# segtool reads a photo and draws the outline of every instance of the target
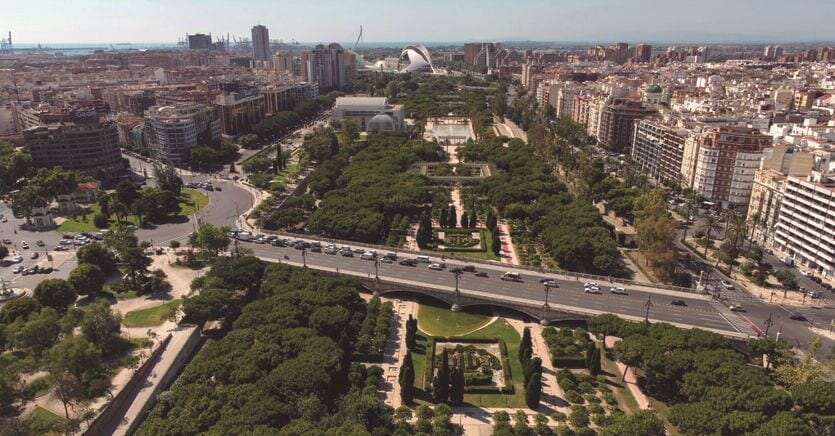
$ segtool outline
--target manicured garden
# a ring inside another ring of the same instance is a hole
[[[464,335],[488,324],[492,318],[490,315],[473,312],[452,312],[449,307],[441,304],[427,303],[420,304],[418,315],[418,325],[419,329],[431,336],[438,336],[447,337]]]

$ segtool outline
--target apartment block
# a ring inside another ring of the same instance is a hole
[[[144,135],[149,148],[156,157],[161,160],[177,166],[183,166],[189,164],[191,149],[196,146],[216,144],[220,141],[221,124],[217,109],[212,106],[193,103],[179,103],[171,106],[159,106],[148,109],[145,114]]]

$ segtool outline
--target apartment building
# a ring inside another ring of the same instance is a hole
[[[116,123],[111,121],[101,122],[96,113],[75,113],[72,117],[62,121],[30,127],[23,132],[25,147],[32,157],[34,166],[47,168],[59,166],[68,170],[75,170],[99,179],[119,177],[126,167],[118,145],[118,135]]]
[[[623,152],[628,152],[634,136],[635,121],[653,115],[655,110],[645,107],[641,102],[625,99],[613,99],[600,106],[599,124],[596,135],[599,141],[611,150]],[[590,110],[590,128],[592,115]]]
[[[221,123],[217,109],[212,106],[195,103],[180,103],[170,106],[156,106],[147,110],[145,114],[144,134],[146,142],[152,153],[159,159],[177,166],[189,165],[191,149],[196,146],[216,144],[220,141],[221,129]]]
[[[661,182],[669,185],[678,184],[681,178],[681,168],[685,141],[689,133],[686,129],[682,129],[667,125],[663,121],[656,119],[643,119],[636,122],[631,154],[633,160],[643,173]]]
[[[295,84],[286,84],[272,85],[261,87],[260,91],[264,98],[265,110],[266,114],[274,114],[278,112],[292,110],[302,102],[316,100],[319,96],[318,85],[310,83],[299,83]]]
[[[835,180],[831,171],[831,153],[816,156],[815,170],[807,177],[788,176],[774,236],[774,248],[783,255],[793,258],[796,263],[809,269],[818,275],[829,280],[835,278],[835,217]]]
[[[771,137],[761,134],[758,130],[745,127],[725,126],[716,128],[709,128],[700,134],[693,140],[686,143],[691,149],[685,151],[685,158],[681,172],[692,174],[692,188],[705,199],[725,205],[747,206],[750,197],[755,172],[759,167],[763,150],[771,145]],[[694,164],[692,171],[684,169],[684,164]]]
[[[264,97],[257,88],[237,83],[227,83],[222,85],[222,93],[216,97],[216,104],[220,113],[222,135],[229,137],[235,137],[239,135],[248,133],[252,130],[253,126],[263,120],[265,116],[265,101]]]

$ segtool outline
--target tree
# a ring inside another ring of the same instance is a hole
[[[492,231],[494,229],[497,227],[497,220],[492,210],[488,210],[485,222],[485,226]]]
[[[128,180],[124,178],[116,187],[116,197],[117,201],[129,207],[139,198],[139,189],[135,184]]]
[[[115,352],[119,351],[123,342],[120,335],[121,329],[121,318],[119,314],[111,311],[107,304],[103,302],[99,302],[87,308],[82,318],[80,325],[81,331],[83,336],[102,350],[104,356],[112,356]]]
[[[9,324],[18,319],[26,319],[30,314],[38,312],[40,309],[40,305],[34,298],[27,296],[23,296],[7,302],[0,308],[0,323]]]
[[[531,358],[533,350],[532,349],[532,342],[530,330],[527,326],[523,330],[522,338],[519,347],[519,358],[520,362],[524,368],[527,364]]]
[[[61,312],[65,311],[67,307],[75,302],[77,295],[70,284],[66,280],[60,279],[46,279],[38,284],[35,288],[33,293],[34,297],[41,306],[53,308]]]
[[[492,252],[497,256],[500,256],[501,250],[501,242],[499,232],[497,227],[493,227],[491,231],[491,235],[492,239],[491,248]]]
[[[704,255],[706,258],[707,254],[707,250],[708,246],[712,240],[711,238],[712,232],[718,229],[718,218],[713,214],[708,214],[705,218],[704,230],[705,234],[705,242],[706,240]]]
[[[154,165],[154,174],[157,186],[161,190],[171,192],[178,196],[182,193],[183,182],[182,178],[176,173],[176,169],[171,165]]]
[[[107,275],[116,271],[116,259],[113,253],[102,244],[94,242],[80,247],[76,253],[79,264],[84,263],[97,266],[103,274]]]
[[[104,275],[99,267],[95,265],[86,263],[80,263],[70,274],[67,280],[77,295],[88,295],[93,297],[101,291],[105,281]]]
[[[662,436],[666,434],[663,423],[656,414],[650,411],[641,411],[632,415],[613,415],[613,419],[612,423],[604,427],[601,432],[601,436]]]
[[[600,349],[592,342],[589,349],[587,353],[587,367],[591,376],[597,376],[601,371],[601,356]]]
[[[406,329],[405,336],[405,342],[408,350],[414,350],[416,347],[417,325],[417,320],[410,314],[407,320],[405,325]]]
[[[514,419],[513,434],[519,436],[533,436],[532,431],[528,424],[528,417],[524,410],[517,410],[514,415]]]
[[[441,356],[441,363],[437,370],[432,384],[433,388],[433,399],[436,404],[445,403],[447,402],[449,398],[450,376],[448,358],[448,353],[444,352]]]
[[[225,250],[229,247],[230,240],[228,235],[229,231],[228,227],[217,227],[209,223],[200,225],[196,233],[192,234],[190,239],[193,245],[208,253],[210,253],[212,257],[216,257],[220,252]]]
[[[465,229],[470,227],[469,218],[467,212],[463,212],[461,218],[460,227]]]
[[[776,272],[774,275],[778,280],[784,288],[786,290],[794,290],[798,288],[798,284],[797,279],[795,275],[792,271],[787,269],[783,269]],[[785,291],[784,294],[785,297]]]
[[[2,259],[8,256],[9,252],[8,248],[4,245],[0,245],[0,259]]]
[[[416,241],[420,248],[424,248],[430,244],[432,237],[432,228],[431,217],[426,213],[422,214],[420,219],[419,224],[416,235]]]
[[[463,405],[465,389],[465,379],[463,365],[459,364],[452,368],[450,390],[450,400],[453,405]]]
[[[536,372],[531,375],[530,379],[525,387],[525,398],[526,404],[530,409],[535,410],[538,408],[541,398],[542,391],[541,376],[541,372]]]
[[[102,377],[101,354],[94,344],[80,336],[72,336],[58,343],[49,352],[47,358],[47,367],[54,385],[56,394],[63,403],[67,419],[69,419],[69,406],[87,396],[94,382],[98,382],[97,378]]]
[[[408,404],[412,403],[414,396],[414,382],[415,376],[411,352],[407,351],[407,352],[400,370],[399,378],[401,399],[404,404]]]
[[[791,387],[798,385],[823,381],[826,379],[828,372],[824,364],[817,362],[814,358],[821,346],[821,336],[814,336],[805,355],[802,359],[790,362],[780,365],[775,368],[775,378],[781,382],[784,386]]]
[[[469,216],[469,228],[476,228],[478,224],[478,220],[477,213],[473,210]]]
[[[96,227],[100,229],[107,228],[109,224],[107,215],[103,213],[96,213],[93,217],[93,223]]]
[[[456,209],[454,205],[450,205],[447,214],[446,223],[448,228],[453,228],[457,227],[457,220]]]

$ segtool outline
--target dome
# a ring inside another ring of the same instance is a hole
[[[649,93],[660,93],[662,92],[662,88],[657,84],[651,84],[646,88],[646,92]]]
[[[394,126],[394,122],[390,115],[385,114],[381,113],[376,115],[370,119],[367,125],[367,131],[389,132],[393,132],[395,130]]]

